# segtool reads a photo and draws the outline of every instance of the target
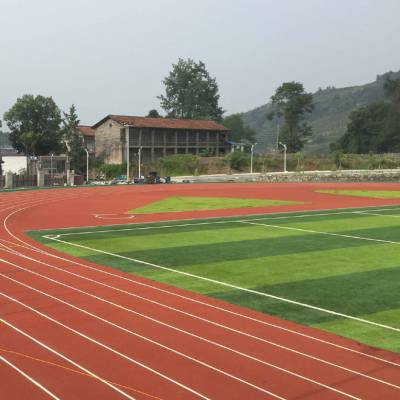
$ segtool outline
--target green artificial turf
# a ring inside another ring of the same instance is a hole
[[[30,233],[32,237],[54,248],[97,263],[109,266],[264,312],[346,336],[370,345],[400,352],[400,333],[279,300],[275,297],[284,298],[394,327],[400,329],[400,219],[392,217],[399,215],[396,207],[386,207],[386,212],[380,208],[364,209],[377,215],[371,215],[348,211],[315,212],[243,217],[147,224],[139,224]],[[61,243],[44,236],[60,234]],[[222,283],[256,291],[252,293],[222,284]],[[141,264],[140,260],[157,265]],[[200,276],[218,282],[202,280]],[[271,298],[262,294],[276,296]]]
[[[246,208],[257,207],[276,206],[294,204],[302,204],[301,202],[283,201],[279,200],[261,199],[230,198],[182,196],[173,196],[129,211],[130,213],[135,214],[163,213],[168,212],[180,212],[189,211],[212,210],[223,209]]]
[[[315,192],[321,193],[346,196],[361,197],[375,198],[384,199],[396,199],[400,198],[400,191],[385,191],[379,190],[381,191],[363,190],[318,190]]]

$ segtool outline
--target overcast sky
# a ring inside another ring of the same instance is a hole
[[[16,98],[26,93],[52,96],[61,109],[67,109],[72,102],[76,105],[82,123],[93,124],[107,114],[145,115],[151,108],[160,108],[156,96],[163,92],[162,81],[178,58],[191,58],[204,61],[211,75],[218,79],[221,97],[221,104],[228,113],[246,111],[267,102],[277,86],[285,81],[296,80],[304,83],[307,90],[312,91],[330,85],[338,87],[361,84],[374,80],[377,74],[400,69],[400,0],[108,0],[0,0],[0,117],[15,102]]]

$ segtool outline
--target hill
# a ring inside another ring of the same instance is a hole
[[[307,119],[313,128],[313,135],[310,141],[304,148],[304,152],[311,153],[329,153],[329,144],[335,141],[345,132],[350,112],[356,107],[366,105],[373,102],[383,100],[384,96],[383,85],[386,77],[400,78],[400,71],[396,72],[389,72],[382,75],[378,75],[375,81],[364,85],[342,88],[327,87],[326,89],[320,89],[314,93],[313,98],[315,106],[314,110]],[[277,134],[277,121],[268,121],[266,116],[271,110],[271,102],[240,115],[245,125],[256,130],[257,134],[258,152],[270,151],[275,149]]]

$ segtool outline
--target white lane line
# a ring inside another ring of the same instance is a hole
[[[112,322],[63,300],[12,278],[0,273],[1,276],[29,289],[68,306],[91,317],[131,335],[180,356],[230,378],[259,391],[279,399],[283,399],[276,394],[229,373],[197,359],[163,344]],[[329,386],[307,378],[270,363],[259,360],[238,351],[236,353],[244,357],[250,358],[278,370],[289,374],[317,385],[352,398],[354,398],[346,393]]]
[[[361,211],[341,211],[343,212],[319,213],[281,216],[253,218],[249,219],[237,219],[218,221],[197,222],[166,225],[148,226],[142,226],[140,225],[153,224],[156,222],[146,223],[147,222],[132,224],[129,225],[139,225],[131,228],[112,229],[113,227],[119,225],[109,225],[110,229],[76,232],[58,233],[59,237],[63,236],[82,235],[104,233],[123,232],[128,231],[162,229],[181,227],[196,226],[220,224],[226,224],[244,221],[252,221],[275,220],[290,219],[325,216],[333,216],[347,214],[364,214],[369,215],[365,212]],[[383,209],[372,210],[374,211],[379,211],[396,210],[400,208],[396,207],[397,208]],[[222,217],[214,217],[209,219],[220,218]],[[75,229],[73,228],[60,228],[63,229]],[[43,237],[47,237],[47,235],[43,235]],[[232,218],[231,216],[226,218]]]
[[[13,297],[0,292],[0,295],[24,307],[46,319],[79,336],[90,342],[95,344],[100,347],[107,350],[132,363],[170,382],[195,395],[201,398],[206,400],[210,400],[209,398],[196,391],[188,386],[185,385],[144,364],[98,341],[71,327],[66,325],[36,309],[24,303]]]
[[[0,318],[0,322],[1,322],[20,334],[24,336],[40,346],[71,364],[83,371],[88,375],[103,383],[123,396],[131,400],[137,400],[121,390],[92,372],[59,352],[48,346],[42,342],[20,329],[2,318]],[[8,297],[2,293],[0,293],[2,295]]]
[[[51,237],[50,240],[85,249],[119,258],[137,263],[143,265],[160,269],[197,279],[209,282],[241,291],[259,295],[302,307],[307,308],[344,318],[390,330],[397,332],[400,332],[399,328],[377,323],[372,321],[349,315],[331,310],[296,301],[267,293],[246,288],[198,275],[182,271],[137,259],[101,250],[86,246],[68,242],[57,238]],[[400,244],[397,241],[393,243]],[[297,229],[296,227],[291,229]]]
[[[0,261],[19,269],[25,271],[62,286],[84,294],[90,297],[108,304],[120,309],[149,320],[153,322],[177,331],[203,341],[210,344],[228,351],[232,352],[241,356],[266,365],[270,365],[269,363],[245,353],[197,335],[143,314],[105,299],[79,289],[25,268],[11,262],[1,259]],[[351,369],[302,352],[280,344],[248,334],[239,331],[211,321],[209,321],[199,317],[199,319],[235,333],[242,334],[250,338],[262,341],[262,342],[287,351],[342,370],[362,377],[377,382],[400,389],[400,386],[391,383]],[[1,276],[28,288],[53,298],[52,296],[10,277],[4,274],[0,273]],[[63,302],[57,298],[54,299]]]
[[[0,360],[2,361],[10,367],[12,368],[25,378],[44,392],[50,397],[55,400],[61,400],[59,397],[54,394],[49,390],[33,378],[31,377],[23,371],[16,366],[0,355]]]
[[[398,363],[344,346],[282,326],[240,313],[218,306],[168,290],[123,276],[100,269],[69,259],[49,253],[29,245],[30,247],[4,240],[0,240],[25,249],[50,256],[93,271],[141,286],[187,301],[207,307],[231,315],[269,327],[276,329],[342,350],[346,352],[350,352],[362,357],[365,357],[397,367],[400,367],[400,363]],[[213,324],[217,323],[173,307],[168,306],[148,298],[143,297],[131,292],[84,276],[33,258],[11,249],[2,243],[0,243],[9,253],[50,267],[65,273],[73,275],[77,277],[131,296],[136,297],[149,302],[192,317]],[[227,329],[236,331],[246,336],[252,337],[257,340],[264,341],[262,338],[221,325]],[[24,243],[22,240],[18,240]]]

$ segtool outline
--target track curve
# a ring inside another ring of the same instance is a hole
[[[28,230],[123,223],[127,221],[110,221],[95,215],[123,215],[126,210],[173,195],[265,197],[284,200],[303,200],[306,204],[279,207],[279,211],[290,211],[399,204],[395,201],[355,198],[337,198],[313,192],[317,188],[336,188],[331,184],[283,184],[267,185],[239,184],[225,185],[187,185],[86,188],[0,193],[0,288],[0,383],[7,386],[7,399],[23,399],[29,389],[36,399],[231,399],[400,399],[400,357],[395,354],[366,347],[353,341],[189,292],[62,254],[36,243],[23,233]],[[249,210],[225,210],[219,211],[174,214],[173,218],[194,218],[245,214]],[[339,188],[373,188],[399,190],[396,184],[347,184]],[[134,223],[172,218],[169,214],[135,217]],[[276,208],[252,209],[256,213],[275,212]]]

